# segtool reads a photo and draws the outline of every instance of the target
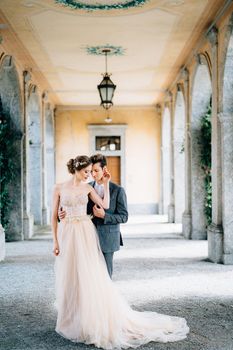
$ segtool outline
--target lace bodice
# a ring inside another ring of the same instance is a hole
[[[80,192],[80,190],[74,189],[72,192],[70,189],[66,189],[62,188],[60,194],[60,205],[66,212],[66,218],[73,217],[82,216],[87,214],[88,193]]]

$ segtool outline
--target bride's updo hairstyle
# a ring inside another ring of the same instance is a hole
[[[85,168],[92,163],[89,157],[87,156],[77,156],[77,157],[68,161],[67,166],[69,173],[74,174],[75,174],[75,171],[79,171],[84,168]]]

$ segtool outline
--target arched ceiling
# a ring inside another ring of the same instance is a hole
[[[14,0],[0,1],[0,8],[8,23],[32,58],[36,63],[36,67],[29,67],[32,71],[39,70],[44,76],[48,83],[48,93],[52,95],[58,105],[99,105],[99,97],[97,87],[102,78],[101,74],[105,71],[104,57],[98,54],[101,47],[108,45],[115,49],[116,55],[109,56],[108,61],[109,70],[112,74],[112,80],[117,86],[114,98],[114,105],[141,105],[155,105],[174,78],[191,49],[193,44],[202,31],[208,27],[211,18],[223,4],[224,0],[108,0]],[[2,35],[4,41],[4,29]]]

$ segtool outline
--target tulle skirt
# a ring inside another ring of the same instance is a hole
[[[56,299],[55,304],[58,313],[56,327],[56,332],[68,339],[75,342],[81,342],[105,349],[135,348],[151,341],[160,342],[172,342],[184,339],[189,331],[185,319],[160,314],[153,312],[138,312],[133,310],[121,295],[108,275],[105,261],[101,251],[95,227],[87,215],[75,221],[63,221],[59,226],[58,238],[60,247],[60,253],[55,262],[56,286]]]

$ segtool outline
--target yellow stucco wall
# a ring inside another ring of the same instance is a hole
[[[116,109],[111,111],[111,117],[114,124],[127,124],[125,143],[126,143],[125,156],[126,154],[125,170],[126,180],[125,187],[127,194],[129,204],[136,204],[159,203],[160,163],[160,119],[154,108],[143,109],[129,108],[127,109]],[[64,181],[69,178],[66,167],[67,161],[71,158],[81,154],[85,154],[90,155],[89,144],[89,135],[88,124],[104,124],[105,113],[99,109],[95,110],[60,110],[58,109],[56,113],[56,183]]]

